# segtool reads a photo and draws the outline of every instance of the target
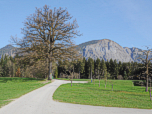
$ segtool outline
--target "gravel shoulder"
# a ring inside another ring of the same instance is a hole
[[[53,94],[58,87],[62,84],[70,83],[70,81],[58,80],[54,80],[53,82],[42,87],[24,95],[21,97],[13,101],[7,105],[1,108],[0,109],[0,114],[102,114],[143,114],[152,114],[152,110],[142,109],[123,108],[109,107],[95,106],[85,105],[66,103],[58,102],[53,100],[52,98]],[[88,83],[85,81],[73,81],[73,83]]]

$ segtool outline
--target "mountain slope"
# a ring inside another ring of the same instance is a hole
[[[11,54],[13,58],[15,55],[16,50],[17,52],[17,48],[12,46],[13,45],[6,45],[6,46],[0,49],[0,59],[1,57],[1,56],[6,54],[7,55],[11,56]]]
[[[97,58],[102,59],[102,58],[106,61],[111,59],[112,57],[113,61],[115,58],[117,61],[128,62],[134,61],[141,62],[140,60],[135,60],[139,55],[140,52],[138,52],[142,50],[134,47],[132,48],[124,47],[124,48],[117,43],[111,40],[107,39],[103,39],[101,40],[97,40],[93,41],[95,40],[89,42],[83,43],[83,47],[82,48],[82,44],[78,45],[78,48],[80,48],[80,50],[84,57],[87,59],[90,57],[90,58],[97,59]]]
[[[97,58],[102,59],[102,58],[106,61],[111,59],[123,62],[130,62],[132,61],[137,62],[141,62],[141,60],[136,60],[137,56],[138,58],[141,50],[142,51],[141,49],[133,47],[132,48],[124,47],[121,46],[117,43],[111,40],[107,39],[103,39],[101,40],[94,40],[83,43],[78,45],[77,49],[78,49],[81,54],[87,59],[90,57],[90,58],[97,59]],[[5,54],[10,56],[11,54],[14,57],[17,50],[17,48],[10,45],[8,45],[0,49],[0,59],[2,54],[5,55]],[[151,57],[152,57],[152,55],[148,56]],[[143,58],[145,58],[144,55]]]

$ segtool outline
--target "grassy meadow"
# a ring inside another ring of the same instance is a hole
[[[131,108],[148,109],[152,109],[152,101],[150,101],[149,92],[145,92],[145,87],[135,86],[134,85],[132,82],[132,80],[109,80],[108,79],[106,89],[104,80],[101,80],[99,88],[99,81],[95,79],[95,83],[91,83],[90,79],[89,82],[90,83],[80,84],[73,83],[73,85],[71,88],[71,84],[64,84],[59,87],[55,92],[53,96],[53,99],[57,101],[64,102],[79,104],[90,105],[98,106],[115,107]],[[112,89],[112,83],[113,85],[113,92]],[[76,80],[80,80],[82,79],[74,79]],[[83,80],[84,82],[85,80],[85,79]]]
[[[43,86],[48,83],[50,83],[50,80],[49,82],[44,80],[31,78],[12,78],[0,77],[0,107],[1,107],[7,104],[12,101],[12,100],[21,96],[33,90]]]

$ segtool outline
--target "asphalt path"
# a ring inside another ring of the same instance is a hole
[[[84,105],[67,103],[58,102],[53,100],[52,98],[53,94],[58,87],[62,84],[70,83],[70,81],[59,80],[55,80],[55,81],[42,87],[24,95],[17,99],[13,101],[7,105],[1,108],[0,109],[0,114],[152,114],[152,110],[142,109],[124,108],[109,107],[97,106]],[[87,83],[84,81],[73,81],[73,83]]]

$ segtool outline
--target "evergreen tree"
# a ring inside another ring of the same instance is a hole
[[[118,64],[119,70],[119,74],[122,75],[123,75],[122,69],[123,70],[121,61],[120,60]]]
[[[109,64],[110,62],[109,67],[109,72],[111,75],[112,76],[113,76],[115,69],[114,63],[112,59],[110,59]]]
[[[95,59],[94,61],[94,76],[95,78],[97,68],[96,61]]]
[[[9,58],[5,53],[4,60],[5,62],[6,60],[6,64]]]
[[[119,68],[117,63],[116,65],[116,78],[118,78],[119,72]]]
[[[83,71],[81,72],[82,74],[83,78],[85,78],[85,62],[86,60],[84,56],[83,58],[83,62],[82,60],[83,67]]]
[[[85,69],[84,70],[85,66],[85,62],[83,60],[79,60],[79,66],[80,64],[79,71],[79,78],[81,78],[81,74],[83,74]]]
[[[127,79],[127,74],[125,70],[124,73],[124,79],[127,80],[128,78]]]
[[[88,67],[89,73],[89,77],[90,79],[93,73],[94,75],[94,62],[92,58],[89,58],[88,61]]]
[[[2,77],[3,70],[1,64],[0,67],[0,77]]]
[[[4,61],[4,58],[2,54],[1,58],[0,65],[2,65]]]
[[[114,73],[113,74],[117,77],[119,74],[119,69],[116,59],[114,61]]]
[[[110,62],[108,60],[104,63],[106,63],[107,71],[108,73],[110,70]]]
[[[131,69],[132,71],[131,67],[131,63],[129,61],[127,64],[127,71],[126,69],[127,76],[131,76],[131,71],[132,73]]]
[[[101,64],[100,60],[101,59],[97,58],[96,63],[97,75],[98,73],[98,80],[99,78],[100,73],[99,75],[99,73],[101,69],[100,70]]]
[[[101,75],[103,76],[104,71],[106,64],[105,66],[105,62],[103,58],[101,61],[100,70],[101,68]]]
[[[88,60],[85,60],[85,78],[89,78],[90,75],[89,70]]]
[[[79,58],[75,65],[75,70],[79,75],[79,77],[78,77],[80,80],[81,75],[84,71],[84,66],[83,59],[80,58],[80,60]]]

